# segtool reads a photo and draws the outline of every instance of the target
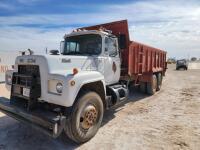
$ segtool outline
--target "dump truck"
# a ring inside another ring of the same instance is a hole
[[[20,121],[30,125],[51,136],[56,138],[64,132],[67,137],[77,143],[84,143],[91,139],[97,132],[101,125],[105,110],[106,110],[128,99],[128,93],[133,91],[128,87],[135,86],[139,87],[142,91],[151,95],[160,90],[162,83],[162,79],[166,71],[166,52],[162,50],[143,44],[129,40],[128,24],[127,20],[122,20],[105,24],[75,29],[71,33],[64,35],[64,39],[60,44],[60,52],[56,50],[51,51],[49,55],[34,55],[33,53],[27,54],[23,53],[23,55],[16,58],[14,69],[10,70],[6,72],[6,86],[11,92],[10,98],[0,97],[0,110],[6,114]]]

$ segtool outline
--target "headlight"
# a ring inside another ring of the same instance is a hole
[[[57,82],[56,89],[58,93],[62,93],[63,87],[62,83],[59,82],[58,84]]]
[[[63,85],[62,81],[61,81],[54,79],[52,80],[48,80],[48,91],[49,93],[54,94],[61,95],[63,91]]]

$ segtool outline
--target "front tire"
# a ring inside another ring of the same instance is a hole
[[[104,110],[103,103],[100,97],[97,93],[89,91],[84,91],[86,92],[82,92],[74,105],[71,115],[69,117],[66,122],[65,128],[65,132],[68,137],[72,140],[77,143],[83,143],[88,141],[96,134],[98,130],[101,125],[103,117]]]

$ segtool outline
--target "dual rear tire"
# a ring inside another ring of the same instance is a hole
[[[150,95],[152,95],[156,93],[157,90],[158,92],[161,88],[162,82],[162,78],[163,78],[161,73],[156,74],[152,75],[152,79],[151,82],[141,82],[140,85],[140,91],[144,93],[146,93]]]
[[[155,90],[159,91],[161,89],[163,76],[161,75],[163,74],[159,73],[157,75],[157,89]]]
[[[152,78],[151,82],[148,82],[147,85],[147,94],[148,94],[152,95],[156,93],[158,83],[156,75],[153,75]]]

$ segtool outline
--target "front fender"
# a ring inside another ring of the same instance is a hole
[[[104,76],[100,73],[96,71],[81,71],[74,75],[65,76],[59,75],[50,75],[49,79],[55,79],[63,82],[63,91],[61,95],[55,95],[51,93],[47,93],[43,99],[44,100],[48,102],[56,104],[67,107],[71,107],[73,105],[76,98],[82,86],[89,83],[100,81],[102,82],[104,89],[105,92],[105,85]],[[73,85],[70,83],[74,82],[75,84]]]
[[[85,85],[89,83],[98,82],[96,81],[101,81],[103,85],[104,89],[105,92],[106,90],[106,89],[104,77],[102,74],[96,71],[87,71],[89,72],[78,73],[78,74],[74,76],[73,80],[75,81],[76,85],[75,91],[73,96],[74,102],[81,88]]]

